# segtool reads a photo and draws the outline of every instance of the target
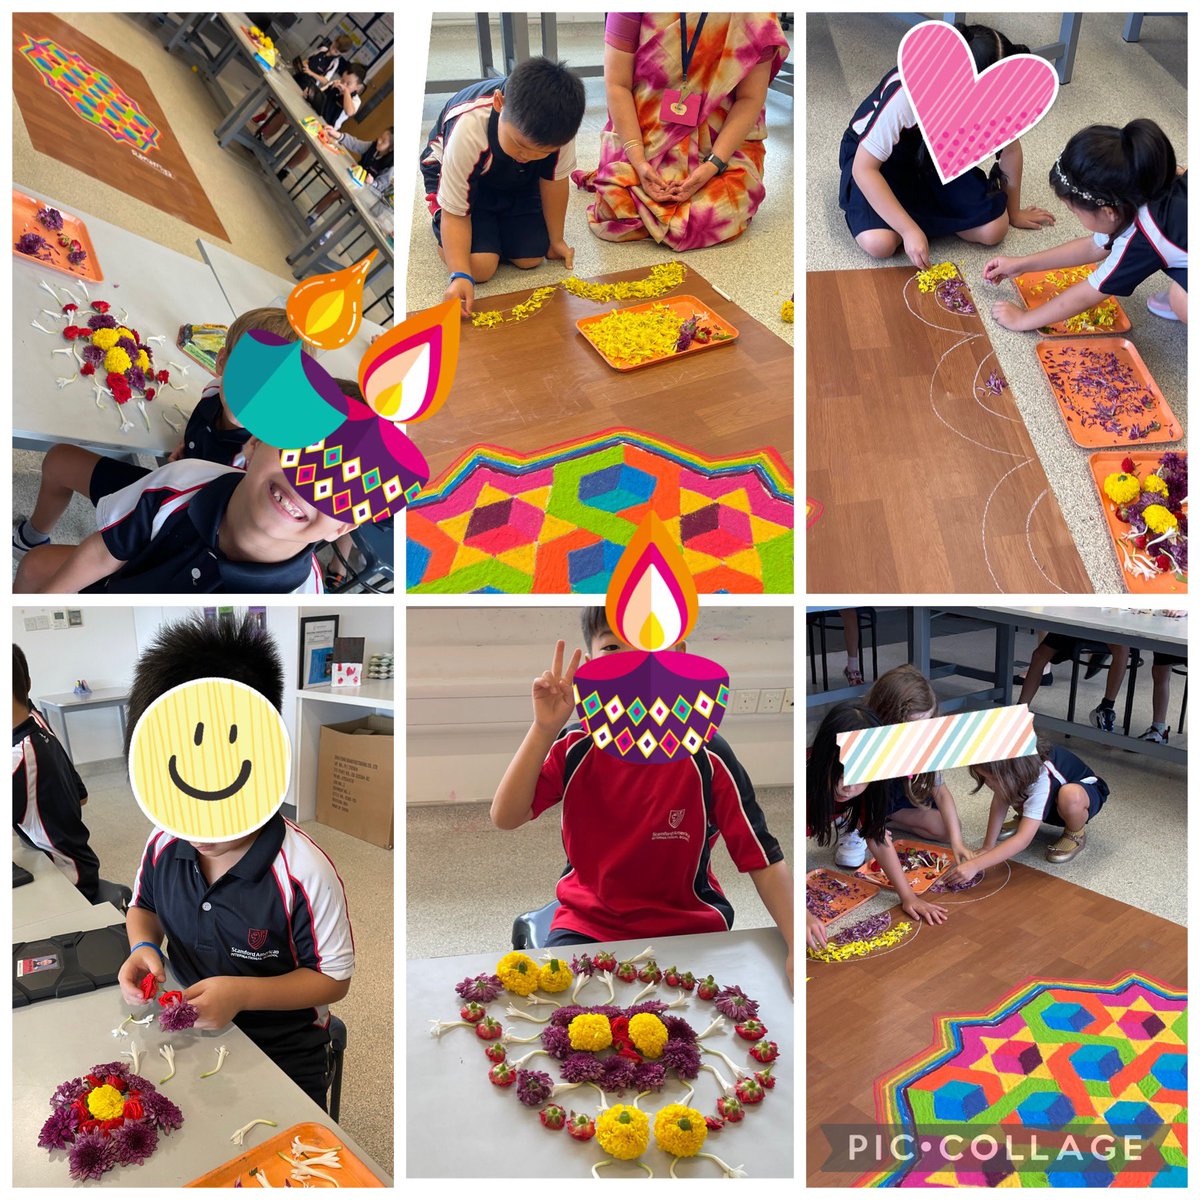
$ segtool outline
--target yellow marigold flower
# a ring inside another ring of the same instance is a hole
[[[696,1155],[704,1144],[707,1134],[707,1128],[704,1116],[700,1111],[680,1104],[670,1104],[659,1110],[654,1119],[654,1135],[657,1145],[668,1154],[678,1157],[688,1157]]]
[[[472,314],[472,323],[474,327],[481,328],[489,328],[504,323],[504,317],[503,312],[499,310],[491,310],[487,311],[479,311]]]
[[[122,1116],[124,1107],[124,1102],[120,1091],[111,1085],[105,1084],[94,1088],[88,1093],[87,1100],[88,1109],[94,1118],[101,1120],[110,1120]]]
[[[648,275],[639,280],[629,280],[606,283],[585,282],[573,276],[563,281],[562,287],[571,294],[590,301],[602,303],[618,300],[641,299],[654,299],[679,286],[685,278],[686,268],[678,261],[658,264],[651,268]]]
[[[615,362],[637,364],[651,359],[670,356],[674,354],[683,320],[679,315],[664,304],[656,304],[646,311],[615,310],[587,328],[586,336],[606,357]]]
[[[1141,484],[1135,476],[1121,472],[1111,474],[1106,477],[1104,484],[1104,492],[1116,505],[1124,505],[1137,498],[1141,491]]]
[[[122,338],[128,338],[133,341],[133,333],[129,328],[122,326],[117,326],[115,333],[116,332],[118,340]]]
[[[1164,496],[1168,496],[1168,486],[1159,476],[1151,474],[1142,482],[1142,491],[1153,493]]]
[[[1179,523],[1164,505],[1154,504],[1147,507],[1142,514],[1148,528],[1156,534],[1164,534],[1177,528]]]
[[[139,349],[135,361],[136,365],[144,371],[150,370],[150,361],[148,356],[144,350]]]
[[[865,956],[876,950],[892,946],[901,940],[913,928],[909,922],[902,922],[873,937],[840,944],[831,941],[824,950],[807,949],[808,958],[829,962],[843,961],[852,958]]]
[[[91,337],[91,343],[101,349],[106,351],[114,347],[119,339],[117,329],[105,328],[95,330]]]
[[[783,303],[781,310],[781,318],[786,323],[794,323],[794,301],[790,299]]]
[[[541,966],[539,974],[539,983],[541,990],[550,993],[556,993],[564,991],[570,986],[573,976],[569,967],[559,959],[552,959],[547,963]]]
[[[608,1017],[601,1014],[584,1013],[572,1019],[568,1027],[569,1036],[572,1047],[577,1050],[596,1051],[608,1048],[612,1043],[612,1031]]]
[[[596,1140],[604,1151],[614,1159],[634,1160],[647,1150],[649,1142],[649,1117],[633,1106],[619,1104],[610,1107],[596,1119]]]
[[[106,371],[110,373],[123,374],[132,366],[129,355],[121,348],[114,345],[105,355],[104,364]]]
[[[530,994],[539,987],[539,966],[533,959],[522,953],[514,951],[507,954],[497,964],[496,973],[506,989],[518,995],[525,996]]]
[[[665,1025],[658,1016],[652,1013],[638,1013],[629,1021],[629,1036],[635,1047],[649,1059],[657,1059],[661,1054],[669,1033]]]
[[[917,279],[920,292],[930,292],[935,290],[940,282],[958,277],[959,273],[956,265],[952,262],[943,262],[918,272]]]

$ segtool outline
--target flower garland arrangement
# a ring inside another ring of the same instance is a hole
[[[1187,452],[1168,452],[1163,454],[1155,470],[1140,479],[1133,459],[1127,456],[1121,463],[1121,471],[1107,475],[1102,488],[1118,520],[1130,527],[1118,539],[1125,569],[1135,576],[1149,579],[1158,574],[1172,573],[1179,582],[1186,581],[1188,564],[1187,487]]]
[[[780,1052],[758,1015],[759,1004],[736,986],[719,987],[711,975],[699,980],[692,971],[659,967],[650,948],[623,962],[607,950],[577,954],[569,965],[549,950],[542,965],[518,950],[501,957],[494,974],[465,979],[454,987],[462,1003],[458,1020],[431,1020],[431,1035],[438,1038],[452,1028],[471,1028],[483,1046],[489,1082],[498,1089],[512,1091],[521,1106],[538,1111],[539,1124],[550,1133],[565,1130],[574,1141],[596,1141],[607,1157],[592,1166],[592,1175],[613,1161],[633,1162],[652,1177],[652,1168],[640,1159],[652,1142],[671,1157],[671,1178],[680,1159],[697,1157],[713,1161],[728,1178],[746,1174],[702,1149],[710,1134],[743,1120],[747,1109],[760,1104],[776,1082],[772,1067]],[[578,1004],[578,992],[596,977],[606,983],[612,1001],[615,981],[645,984],[628,1004]],[[526,1005],[507,1004],[506,1017],[545,1027],[529,1036],[516,1035],[488,1013],[487,1005],[499,998],[503,989]],[[690,1003],[692,993],[718,1010],[716,1016],[702,1032],[672,1010]],[[700,1073],[712,1073],[720,1090],[713,1113],[690,1107]],[[730,1028],[730,1024],[755,1065],[739,1064],[709,1041]],[[641,1100],[661,1092],[673,1082],[685,1087],[684,1099],[648,1114],[638,1107]],[[598,1094],[600,1105],[595,1112],[569,1110],[557,1101],[567,1093],[590,1088]],[[540,1055],[555,1063],[558,1077],[526,1064]],[[662,985],[681,989],[671,1001],[648,997]],[[509,1059],[510,1046],[537,1044],[518,1059]],[[574,985],[569,1004],[536,993],[562,994]],[[732,1075],[728,1081],[705,1056],[719,1059]],[[544,1017],[529,1010],[541,1005],[553,1010]],[[632,1103],[611,1100],[632,1091]]]
[[[863,937],[855,937],[842,942],[832,937],[824,949],[815,950],[810,947],[807,952],[809,958],[826,962],[838,962],[854,958],[867,956],[878,950],[889,948],[904,940],[914,927],[906,920],[880,932]]]
[[[950,261],[934,265],[917,273],[918,288],[923,293],[933,292],[937,302],[948,311],[962,315],[974,315],[976,311],[967,286],[956,264]]]
[[[528,299],[508,310],[479,311],[472,315],[472,325],[477,328],[490,328],[527,319],[535,314],[560,287],[571,295],[597,303],[640,299],[645,300],[655,299],[680,286],[686,274],[686,268],[678,262],[656,264],[643,279],[608,283],[587,282],[572,275],[558,284],[536,288]]]
[[[1118,307],[1116,299],[1108,298],[1097,305],[1051,326],[1041,326],[1038,332],[1082,334],[1096,333],[1111,329],[1116,322]],[[1047,272],[1043,280],[1029,289],[1031,296],[1041,296],[1049,287],[1050,293],[1045,299],[1052,299],[1076,283],[1087,279],[1093,269],[1092,265],[1079,267],[1063,268]]]
[[[95,1066],[85,1076],[64,1081],[54,1092],[49,1101],[52,1112],[40,1131],[38,1145],[46,1150],[67,1150],[71,1178],[81,1181],[99,1178],[118,1165],[141,1165],[156,1150],[160,1133],[166,1135],[182,1126],[184,1118],[179,1108],[150,1083],[119,1060]]]

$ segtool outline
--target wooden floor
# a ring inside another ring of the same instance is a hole
[[[144,76],[136,67],[49,13],[18,13],[13,16],[13,90],[33,146],[37,151],[79,170],[225,241],[229,238],[197,178]],[[129,95],[160,133],[154,147],[138,153],[130,143],[117,140],[78,113],[64,96],[42,82],[42,75],[20,51],[25,35],[39,39],[52,38],[63,51],[76,53],[92,67],[107,74],[115,85]]]
[[[821,1125],[876,1122],[873,1081],[930,1045],[934,1034],[932,1019],[938,1013],[985,1011],[1004,995],[1031,977],[1107,980],[1131,971],[1142,971],[1173,987],[1186,988],[1187,929],[1042,872],[1014,862],[1009,884],[1001,891],[975,904],[957,904],[945,926],[923,928],[917,937],[894,952],[854,963],[807,962],[807,1049],[808,1179],[810,1186],[848,1186],[857,1179],[820,1170],[829,1150]],[[893,920],[907,918],[896,908]]]
[[[825,507],[807,535],[808,589],[813,592],[841,593],[864,592],[1092,592],[1092,587],[1011,394],[977,396],[975,388],[997,366],[980,315],[953,315],[917,288],[912,267],[809,273],[807,277],[807,494]]]
[[[610,368],[585,341],[574,322],[622,305],[601,305],[558,291],[531,319],[490,329],[477,329],[464,321],[456,378],[449,400],[434,417],[412,430],[414,439],[429,462],[433,480],[471,447],[485,443],[527,453],[619,426],[670,438],[709,457],[733,456],[772,447],[790,467],[793,462],[793,354],[790,346],[735,305],[718,296],[700,274],[691,268],[674,295],[692,295],[740,330],[737,343],[672,362],[623,373]],[[529,290],[552,280],[550,271],[529,271],[530,288],[522,292],[482,297],[476,301],[479,310],[506,309],[528,298]],[[643,278],[645,268],[597,276],[599,282]]]

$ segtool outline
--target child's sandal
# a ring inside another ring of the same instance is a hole
[[[1081,852],[1086,842],[1086,830],[1081,830],[1076,834],[1064,829],[1063,836],[1047,849],[1047,862],[1058,864],[1069,862]]]

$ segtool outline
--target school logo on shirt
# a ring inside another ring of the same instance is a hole
[[[683,820],[686,812],[684,809],[671,810],[668,819],[668,823],[672,829],[677,829]]]
[[[247,939],[247,943],[251,949],[258,950],[262,948],[267,939],[268,931],[264,929],[249,929]]]
[[[685,818],[687,809],[682,808],[670,810],[667,815],[668,830],[653,831],[650,836],[652,841],[667,841],[672,840],[690,842],[690,834],[687,830],[679,828]]]

